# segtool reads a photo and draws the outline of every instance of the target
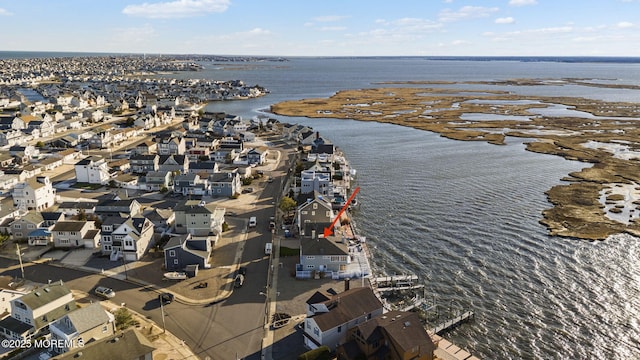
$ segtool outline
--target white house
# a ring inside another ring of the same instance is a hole
[[[153,223],[145,217],[139,216],[130,217],[125,221],[114,228],[110,235],[110,241],[111,259],[115,260],[123,258],[127,261],[136,261],[140,259],[149,248],[153,235]],[[105,250],[104,245],[103,243],[103,251]]]
[[[92,157],[94,156],[83,159],[75,164],[75,170],[77,182],[83,183],[100,184],[107,184],[112,179],[112,175],[110,172],[107,161],[100,157]]]
[[[42,177],[32,178],[28,179],[24,182],[16,184],[12,192],[13,202],[14,206],[19,209],[29,210],[33,209],[41,211],[54,205],[55,203],[56,192],[47,176]]]
[[[326,345],[333,351],[339,345],[346,342],[348,330],[359,324],[383,314],[383,306],[370,287],[357,287],[335,295],[326,294],[317,292],[307,300],[307,309],[303,336],[305,346],[311,349]]]

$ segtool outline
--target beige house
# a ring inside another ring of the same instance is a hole
[[[115,333],[115,317],[101,306],[99,302],[97,302],[71,312],[49,325],[49,329],[52,342],[65,345],[62,347],[52,349],[58,353],[63,353],[71,350],[68,345],[74,345],[85,344],[111,336]]]
[[[99,231],[95,227],[95,222],[91,221],[58,221],[51,230],[53,237],[54,248],[70,248],[85,247],[92,248],[97,246],[99,237]]]

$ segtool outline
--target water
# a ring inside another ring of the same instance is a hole
[[[282,121],[308,123],[343,149],[358,172],[360,208],[354,219],[372,247],[374,269],[388,274],[410,272],[418,274],[443,310],[473,309],[477,315],[475,322],[461,326],[447,336],[455,343],[479,357],[497,359],[588,359],[592,358],[623,359],[640,358],[640,275],[638,238],[621,235],[599,243],[548,236],[545,227],[539,224],[542,210],[550,207],[544,192],[561,181],[565,175],[589,165],[525,151],[522,140],[509,138],[507,146],[447,140],[431,133],[393,125],[331,119],[313,119],[278,117]],[[417,59],[364,60],[326,59],[295,59],[281,67],[268,64],[246,71],[217,71],[211,74],[221,79],[238,78],[270,88],[272,95],[247,102],[215,103],[211,107],[249,117],[280,100],[328,96],[341,89],[381,86],[375,82],[394,80],[495,80],[517,78],[582,78],[611,79],[617,83],[640,84],[640,72],[637,64],[484,62],[462,61],[421,61]],[[462,89],[503,89],[527,95],[581,96],[612,101],[630,101],[638,98],[638,91],[630,90],[589,88],[580,86],[518,87],[455,85]]]
[[[447,337],[476,356],[494,359],[640,359],[640,241],[630,236],[620,235],[599,243],[547,236],[545,227],[539,224],[542,210],[550,207],[544,193],[567,174],[590,165],[525,151],[523,140],[508,138],[508,146],[448,140],[431,133],[394,125],[331,119],[311,119],[274,116],[282,121],[309,124],[343,149],[358,172],[360,210],[354,216],[360,230],[370,243],[373,268],[386,274],[409,272],[417,273],[425,283],[428,291],[444,309],[460,310],[469,308],[476,312],[476,321],[458,328]],[[209,109],[253,117],[272,104],[282,100],[329,96],[339,90],[379,86],[376,82],[412,80],[485,81],[519,78],[587,78],[609,83],[640,85],[640,64],[631,62],[548,62],[446,60],[411,58],[328,59],[298,58],[284,63],[256,62],[250,66],[206,63],[207,70],[178,76],[221,80],[240,79],[251,85],[257,84],[267,87],[273,93],[260,99],[211,103]],[[462,89],[500,89],[525,95],[578,96],[615,101],[634,101],[640,98],[638,91],[577,86],[517,87],[476,85],[447,86]]]

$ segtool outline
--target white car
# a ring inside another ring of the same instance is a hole
[[[95,294],[106,299],[112,298],[115,296],[115,292],[110,288],[105,287],[101,286],[99,286],[94,290]]]

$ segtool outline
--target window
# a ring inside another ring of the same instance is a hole
[[[340,333],[342,329],[342,326],[338,326],[337,332]]]
[[[174,261],[174,265],[178,265],[179,264],[179,260],[178,259],[174,259],[173,263]]]
[[[315,259],[315,256],[306,256],[307,261],[308,260],[312,260]]]
[[[175,250],[169,250],[169,256],[171,257],[175,257],[176,255]]]
[[[318,208],[318,204],[316,202],[315,204],[314,202],[313,207],[314,210]]]
[[[315,267],[315,265],[306,265],[306,268],[309,269],[314,269]]]
[[[21,229],[21,225],[19,224],[15,224],[14,227],[14,229]]]
[[[314,334],[319,336],[319,328],[315,327],[314,328]]]

